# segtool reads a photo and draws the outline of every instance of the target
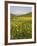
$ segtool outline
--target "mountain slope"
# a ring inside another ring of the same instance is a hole
[[[29,13],[20,15],[11,14],[11,18],[13,16],[18,16],[16,17],[20,16],[23,17],[21,16],[27,17],[25,16],[29,17],[32,16],[32,12]]]

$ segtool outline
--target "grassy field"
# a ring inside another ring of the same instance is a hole
[[[9,38],[14,39],[28,39],[32,38],[32,13],[31,12],[26,14],[21,15],[17,15],[11,14],[10,17],[10,35],[11,37]]]

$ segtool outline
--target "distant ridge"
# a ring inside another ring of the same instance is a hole
[[[28,12],[30,13],[24,14],[19,15],[11,14],[11,16],[32,16],[32,12]]]

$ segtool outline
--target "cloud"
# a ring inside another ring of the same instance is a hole
[[[17,15],[24,14],[25,14],[29,12],[32,12],[32,7],[25,7],[15,6],[11,6],[10,9],[10,13],[15,14],[19,14]]]

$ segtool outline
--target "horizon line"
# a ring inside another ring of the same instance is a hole
[[[18,15],[22,15],[23,14],[19,14],[11,13],[10,14]],[[33,13],[31,12],[25,12],[27,13],[22,13],[24,14]]]

